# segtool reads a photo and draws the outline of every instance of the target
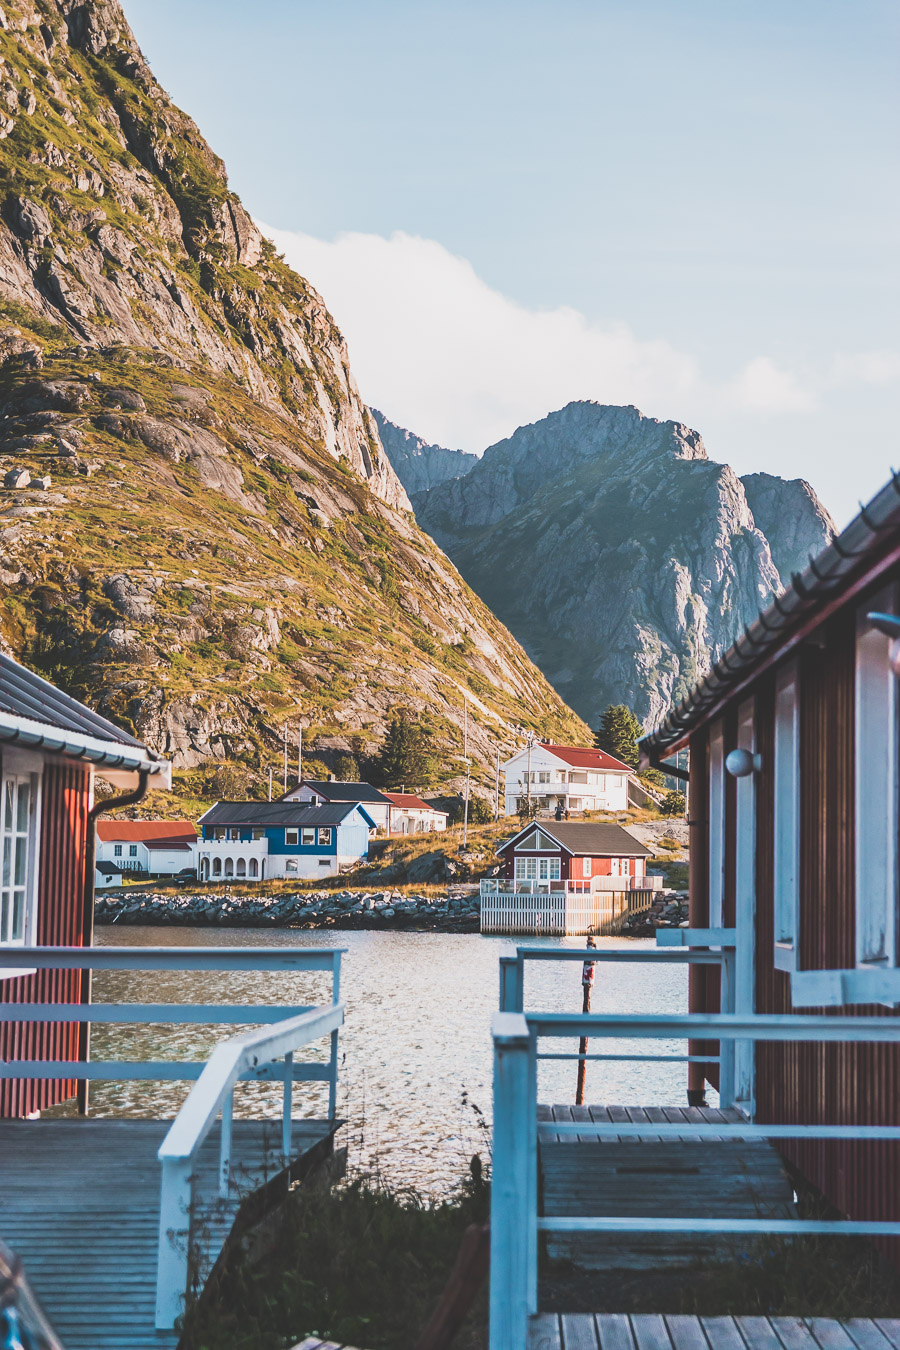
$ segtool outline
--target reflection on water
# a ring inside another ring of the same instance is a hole
[[[99,945],[144,946],[344,946],[342,994],[348,1008],[342,1033],[338,1111],[348,1121],[343,1134],[354,1164],[378,1168],[390,1180],[439,1193],[455,1183],[472,1151],[485,1149],[471,1101],[489,1118],[491,1101],[490,1019],[498,1000],[498,956],[516,945],[508,939],[446,934],[142,928],[97,930]],[[297,1007],[330,999],[329,973],[167,972],[114,971],[94,974],[94,1001],[275,1003]],[[628,965],[598,965],[591,1007],[597,1012],[686,1012],[688,972],[680,966]],[[92,1034],[92,1058],[152,1059],[206,1058],[215,1042],[247,1028],[175,1025],[125,1027],[96,1025]],[[686,1067],[682,1064],[589,1063],[587,1073],[587,1099],[594,1102],[685,1103]],[[92,1115],[172,1116],[191,1086],[187,1083],[94,1083],[91,1090]],[[526,1007],[562,1012],[581,1011],[580,963],[532,962],[526,966]],[[278,1084],[240,1084],[234,1097],[237,1116],[279,1115],[281,1092]],[[539,1096],[544,1101],[570,1102],[574,1099],[575,1062],[545,1062],[540,1065]],[[325,1115],[328,1100],[325,1084],[295,1085],[295,1115]],[[326,1059],[327,1040],[304,1051],[304,1057]],[[656,1042],[653,1053],[679,1052],[677,1043]],[[605,1048],[617,1053],[640,1045],[609,1042]],[[545,1049],[577,1049],[577,1043],[554,1042]],[[622,939],[597,939],[600,947],[622,946]],[[560,946],[580,947],[582,939],[557,939]],[[655,944],[628,942],[629,949]]]

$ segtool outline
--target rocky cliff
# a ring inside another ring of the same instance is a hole
[[[409,494],[425,491],[446,481],[464,476],[477,462],[477,456],[460,450],[450,450],[428,442],[390,421],[378,410],[372,407],[371,412],[375,419],[381,441],[390,462],[405,490]]]
[[[0,481],[0,637],[4,647],[134,729],[185,771],[236,760],[250,778],[279,752],[283,727],[307,726],[307,744],[352,748],[377,741],[390,706],[408,701],[429,716],[438,748],[457,750],[463,691],[470,694],[475,748],[486,751],[513,721],[581,737],[586,731],[411,516],[407,495],[385,455],[374,420],[357,393],[344,341],[319,296],[276,255],[229,187],[223,164],[151,75],[116,0],[3,0],[0,27]]]
[[[830,539],[833,522],[808,483],[758,473],[741,480],[730,467],[710,461],[699,434],[678,423],[647,418],[635,408],[575,402],[489,448],[466,476],[414,496],[417,519],[450,555],[475,590],[514,633],[563,697],[593,725],[608,702],[627,701],[650,726],[733,641],[772,593]]]

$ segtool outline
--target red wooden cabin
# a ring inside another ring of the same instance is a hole
[[[642,878],[645,874],[645,861],[651,852],[620,825],[606,823],[534,821],[498,848],[497,852],[503,861],[503,876],[520,881],[551,882],[584,880],[602,876]]]
[[[641,742],[642,761],[657,766],[681,747],[690,747],[691,926],[735,928],[736,1012],[877,1014],[900,1005],[900,896],[898,892],[898,830],[900,826],[900,684],[900,503],[900,480],[894,479],[766,610],[657,730]],[[900,1051],[897,1046],[762,1044],[754,1050],[749,1042],[738,1048],[736,1075],[738,1104],[761,1122],[900,1125]],[[786,1144],[784,1152],[844,1214],[854,1219],[900,1220],[900,1146],[890,1143],[799,1140]],[[692,971],[691,1010],[718,1011],[715,977],[697,967]],[[693,1065],[692,1096],[699,1099],[705,1066]],[[705,1076],[716,1086],[716,1069],[708,1068]]]
[[[139,799],[149,787],[169,787],[170,767],[132,737],[13,660],[0,654],[0,1060],[15,1058],[77,1061],[86,1057],[87,1037],[77,1024],[3,1023],[2,1004],[21,1002],[88,1002],[90,980],[80,972],[41,971],[23,977],[3,967],[3,947],[90,945],[92,935],[94,824],[98,812]],[[75,1095],[75,1082],[0,1080],[0,1117],[25,1116]],[[129,793],[93,805],[94,773]]]

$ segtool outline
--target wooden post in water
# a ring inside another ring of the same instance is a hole
[[[587,1036],[582,1036],[579,1042],[579,1057],[577,1071],[577,1078],[575,1104],[580,1106],[584,1104],[585,1083],[586,1075],[586,1058],[588,1043]],[[587,1014],[591,1009],[591,994],[594,977],[594,963],[587,959],[583,965],[582,981],[583,991],[583,1002],[582,1013]],[[595,947],[593,933],[589,933],[587,939],[587,945],[590,949]]]

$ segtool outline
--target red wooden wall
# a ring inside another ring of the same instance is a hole
[[[38,945],[82,946],[84,922],[84,879],[90,797],[90,770],[77,765],[47,763],[43,771],[38,892],[37,935]],[[0,1022],[0,1059],[24,1059],[79,1060],[79,1025]],[[82,972],[40,971],[30,977],[0,981],[0,1009],[3,1002],[80,1002]],[[75,1081],[39,1080],[35,1081],[0,1081],[0,1117],[21,1117],[72,1097],[77,1089]]]

